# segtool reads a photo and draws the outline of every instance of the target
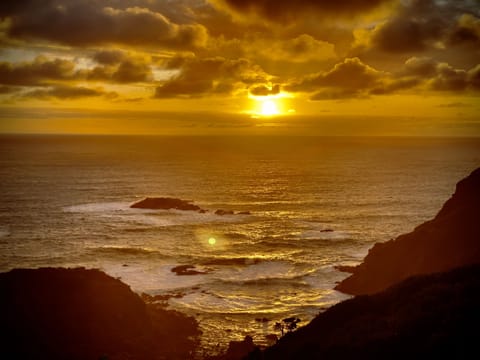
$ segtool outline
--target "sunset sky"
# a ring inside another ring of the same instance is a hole
[[[0,133],[12,133],[189,134],[402,135],[457,136],[480,136],[480,0],[296,0],[1,0],[0,5]]]

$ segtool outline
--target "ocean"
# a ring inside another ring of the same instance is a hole
[[[434,216],[454,191],[456,183],[480,165],[480,138],[264,137],[260,136],[214,137],[1,135],[0,140],[0,272],[22,267],[32,268],[50,266],[98,268],[130,285],[134,292],[168,296],[168,307],[196,317],[203,332],[202,342],[205,352],[222,350],[230,340],[241,340],[248,333],[258,344],[267,344],[266,335],[279,333],[272,326],[286,317],[299,317],[304,325],[317,314],[347,296],[331,289],[347,275],[336,270],[335,265],[357,265],[375,242],[386,241],[406,232]],[[192,211],[131,209],[131,204],[148,196],[165,196],[189,200],[209,211],[204,214]],[[178,265],[193,265],[200,275],[178,275],[170,270]],[[241,215],[215,215],[217,209],[250,213]]]

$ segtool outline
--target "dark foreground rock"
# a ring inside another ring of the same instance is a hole
[[[175,198],[161,197],[148,197],[144,199],[135,203],[130,206],[131,208],[150,209],[157,209],[168,210],[172,209],[188,211],[197,211],[206,212],[198,206],[191,203],[191,201],[183,200]]]
[[[0,274],[0,316],[3,335],[0,339],[0,359],[80,359],[85,360],[112,359],[189,359],[197,346],[197,339],[200,334],[195,320],[174,311],[167,311],[152,304],[147,304],[125,284],[97,270],[45,268],[32,270],[20,269]]]
[[[336,289],[343,292],[356,295],[361,294],[371,294],[382,290],[413,275],[447,271],[454,268],[480,262],[480,168],[458,183],[454,194],[444,205],[435,218],[417,227],[413,232],[400,236],[393,240],[383,243],[376,244],[369,252],[362,264],[352,270],[353,274],[338,285]]]
[[[469,267],[457,269],[447,273],[420,276],[411,278],[379,294],[359,296],[336,305],[319,315],[308,325],[281,338],[277,344],[261,353],[252,353],[249,358],[257,360],[282,359],[330,359],[334,360],[351,359],[449,359],[466,359],[477,353],[480,336],[478,325],[480,321],[480,264]]]
[[[255,358],[261,356],[260,349],[254,343],[252,337],[247,335],[243,341],[230,341],[228,348],[225,354],[214,356],[207,357],[207,360],[241,360],[247,358],[250,353],[252,357],[255,356]]]

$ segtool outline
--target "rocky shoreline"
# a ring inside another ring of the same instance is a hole
[[[252,360],[285,359],[399,359],[413,358],[436,359],[459,359],[468,358],[477,351],[480,334],[477,330],[480,319],[480,227],[478,222],[480,211],[480,167],[457,184],[455,193],[444,205],[435,218],[420,225],[413,232],[374,246],[360,265],[356,267],[338,265],[337,270],[352,274],[337,285],[335,289],[357,296],[332,307],[319,315],[304,327],[281,338],[276,344],[262,352],[257,347],[245,357]]]
[[[480,228],[479,223],[480,215],[480,167],[457,184],[455,193],[443,206],[435,218],[416,227],[414,231],[400,236],[384,243],[377,243],[372,247],[362,263],[354,268],[339,268],[343,270],[353,274],[337,285],[336,290],[353,295],[372,294],[383,290],[392,285],[415,275],[449,271],[458,267],[480,263]]]
[[[263,350],[257,347],[248,335],[243,341],[232,341],[225,354],[204,358],[213,360],[262,359],[346,359],[465,358],[476,352],[480,334],[476,329],[480,319],[480,227],[478,223],[480,211],[480,168],[458,183],[455,193],[445,204],[435,218],[417,227],[413,232],[373,247],[358,267],[338,266],[339,271],[351,272],[351,276],[339,283],[336,289],[356,296],[326,310],[305,326],[295,331],[289,331],[272,346]],[[168,298],[136,295],[128,286],[98,270],[50,268],[36,269],[17,269],[0,275],[0,316],[6,335],[0,338],[0,357],[6,358],[37,359],[200,359],[198,322],[178,312],[164,309]],[[171,270],[178,275],[195,275],[203,273],[192,265],[180,265]],[[196,205],[167,200],[168,206],[188,207],[197,212]]]

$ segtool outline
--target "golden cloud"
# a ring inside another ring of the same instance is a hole
[[[183,58],[181,64],[179,75],[165,82],[156,89],[155,97],[160,98],[183,97],[183,98],[198,97],[209,95],[228,95],[238,91],[246,90],[250,86],[263,83],[268,82],[272,77],[266,73],[257,65],[246,59],[231,60],[220,57],[213,58]],[[176,64],[179,59],[172,59]]]
[[[303,92],[312,94],[310,100],[325,100],[369,97],[371,95],[382,95],[415,89],[416,94],[420,91],[440,91],[456,93],[468,90],[473,91],[480,90],[480,64],[469,70],[457,69],[446,63],[438,62],[430,58],[418,58],[414,57],[407,60],[401,69],[396,72],[385,72],[379,71],[365,64],[357,58],[348,58],[334,66],[331,70],[310,75],[294,81],[284,87],[289,92]]]
[[[118,96],[115,92],[106,92],[101,88],[90,88],[79,86],[80,87],[60,85],[62,86],[54,86],[46,88],[39,89],[28,91],[21,96],[25,98],[50,99],[54,98],[64,100],[69,100],[88,97],[97,97],[104,96],[110,98],[114,98]]]

